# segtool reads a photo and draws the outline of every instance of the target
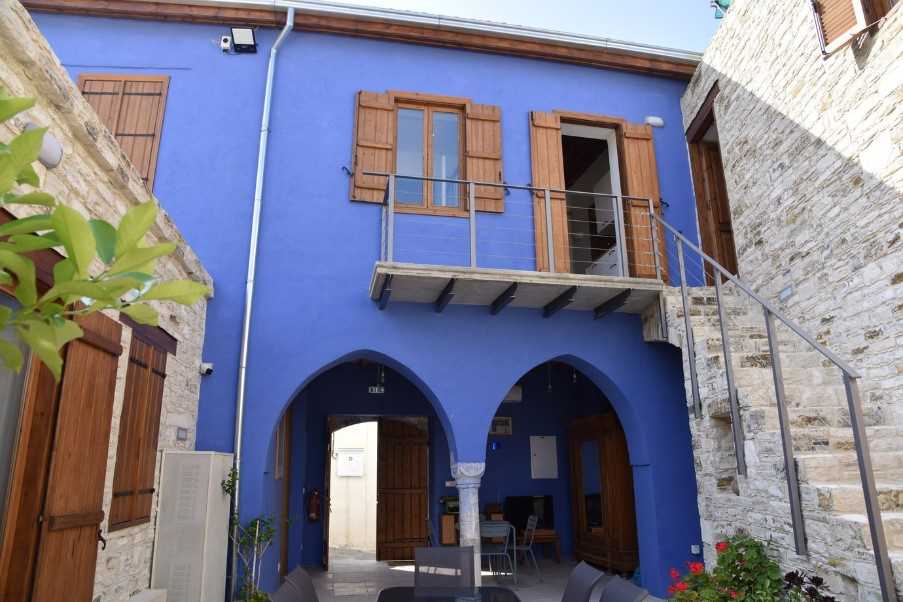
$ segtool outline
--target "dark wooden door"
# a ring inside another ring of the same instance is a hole
[[[36,602],[56,602],[60,600],[75,602],[89,602],[92,598],[100,528],[104,515],[102,507],[118,359],[121,352],[121,325],[101,314],[92,314],[81,321],[86,336],[68,345],[63,377],[60,387],[56,424],[43,508],[31,601]]]
[[[571,469],[571,486],[576,555],[579,559],[615,572],[630,573],[638,566],[638,549],[632,475],[625,435],[616,416],[611,414],[576,419],[569,428],[569,442]],[[587,481],[593,481],[596,485],[591,492],[585,489]]]
[[[702,141],[691,145],[691,155],[693,162],[697,189],[698,213],[703,250],[732,273],[737,274],[737,262],[729,204],[720,149],[717,143]],[[712,272],[708,269],[707,278],[712,285]]]
[[[384,418],[379,419],[377,479],[377,529],[376,546],[377,560],[413,560],[415,548],[428,545],[428,431],[426,418]]]

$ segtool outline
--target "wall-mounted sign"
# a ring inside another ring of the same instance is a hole
[[[337,469],[337,476],[342,477],[362,477],[364,474],[364,454],[363,450],[357,449],[342,449],[337,451],[336,455]]]

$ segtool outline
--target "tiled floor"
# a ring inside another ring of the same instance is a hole
[[[376,561],[373,555],[354,551],[334,549],[330,550],[330,571],[311,572],[320,602],[375,602],[380,590],[388,586],[413,586],[413,565],[390,566],[386,563]],[[510,577],[502,576],[498,584],[514,590],[522,602],[557,602],[561,600],[567,579],[573,564],[566,562],[557,565],[554,561],[539,559],[543,580],[539,581],[532,568],[519,568],[518,582],[516,586]],[[483,584],[492,585],[497,584],[496,577],[484,572]]]

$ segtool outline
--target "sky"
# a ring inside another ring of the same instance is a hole
[[[339,3],[406,10],[442,15],[494,21],[518,25],[563,31],[702,52],[719,24],[708,0],[446,0],[338,0]]]

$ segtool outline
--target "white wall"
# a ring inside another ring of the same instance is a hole
[[[377,444],[378,431],[376,422],[367,422],[345,427],[332,434],[332,455],[330,481],[330,506],[329,539],[330,547],[375,553],[376,543]],[[361,454],[363,472],[362,476],[340,476],[343,454],[347,456]]]

